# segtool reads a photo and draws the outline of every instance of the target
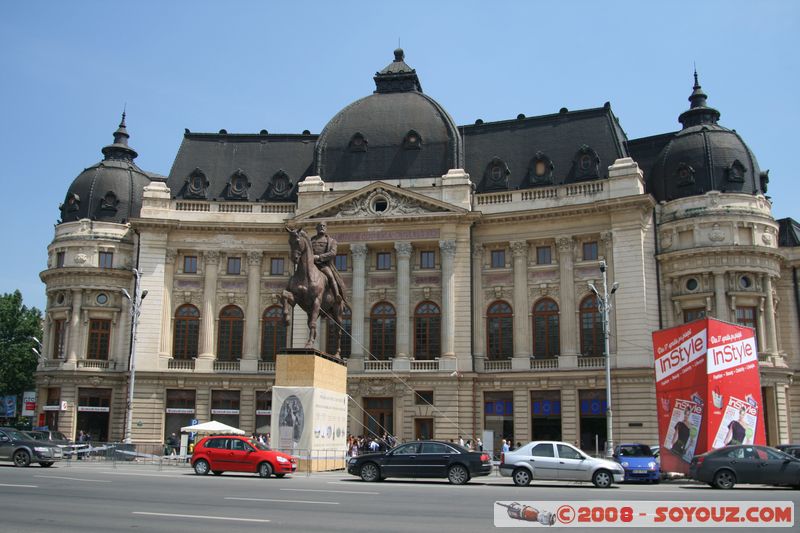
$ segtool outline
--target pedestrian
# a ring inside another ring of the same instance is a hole
[[[76,449],[77,459],[82,460],[83,458],[81,452],[84,447],[84,443],[86,443],[86,435],[83,430],[80,430],[78,436],[77,441],[79,445]]]
[[[509,443],[510,442],[505,439],[502,439],[501,444],[501,450],[503,453],[508,452],[510,451],[510,447]]]
[[[179,441],[174,431],[167,439],[167,446],[169,455],[177,455],[179,448]]]
[[[465,443],[463,437],[459,435],[458,440],[458,444],[463,448]]]
[[[478,451],[483,451],[483,445],[482,441],[479,436],[476,440],[476,444]]]

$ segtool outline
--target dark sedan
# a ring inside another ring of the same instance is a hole
[[[447,478],[451,484],[463,484],[469,481],[472,477],[489,475],[492,470],[490,456],[482,452],[472,452],[456,444],[437,441],[417,441],[400,445],[384,453],[368,454],[350,458],[347,465],[348,473],[361,477],[363,481],[374,482],[390,477],[423,478]]]
[[[747,483],[792,486],[800,489],[800,459],[793,457],[773,448],[751,445],[736,445],[710,451],[694,457],[690,465],[689,477],[707,483],[715,488],[730,489],[737,483]]]
[[[27,467],[33,462],[37,462],[43,467],[49,467],[62,459],[62,450],[57,446],[47,442],[37,441],[15,429],[2,427],[0,431],[0,461],[12,461],[15,466],[22,467]]]

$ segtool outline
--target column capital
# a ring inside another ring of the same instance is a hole
[[[261,265],[263,254],[261,251],[251,251],[247,253],[248,263],[251,266],[257,266]]]
[[[167,249],[165,255],[165,260],[167,264],[174,264],[177,254],[177,250],[175,249]]]
[[[397,253],[398,258],[402,258],[406,259],[410,258],[413,250],[413,247],[410,242],[395,242],[394,246]]]
[[[220,252],[212,250],[213,251],[207,251],[203,252],[203,256],[206,263],[211,264],[218,264],[220,257]]]
[[[558,248],[560,252],[569,252],[573,250],[574,245],[574,241],[572,237],[561,237],[556,240]]]
[[[483,244],[473,244],[472,249],[472,258],[475,259],[482,259],[484,252],[485,249]]]
[[[609,231],[610,232],[602,232],[600,236],[601,241],[605,244],[607,245],[612,243],[613,239],[613,233]]]
[[[528,245],[527,241],[511,241],[510,245],[514,257],[526,257],[528,250]]]
[[[456,240],[440,240],[439,244],[442,254],[451,258],[455,257],[456,247]]]
[[[350,245],[351,255],[355,258],[360,258],[362,259],[366,257],[368,249],[366,244],[360,243],[355,243]]]

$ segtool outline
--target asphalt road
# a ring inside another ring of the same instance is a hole
[[[617,485],[608,489],[597,489],[588,484],[539,482],[524,488],[515,487],[509,479],[493,476],[475,479],[465,486],[451,486],[445,481],[392,480],[368,484],[341,472],[262,479],[254,475],[236,474],[197,476],[188,468],[121,464],[74,462],[58,464],[49,469],[33,466],[23,469],[0,463],[0,532],[34,532],[185,531],[194,533],[226,531],[366,532],[423,531],[481,532],[494,529],[494,501],[541,502],[540,508],[546,508],[548,501],[573,501],[612,500],[623,502],[647,500],[712,501],[793,501],[800,510],[800,490],[740,485],[727,492],[688,482],[673,482],[656,485]],[[603,533],[621,528],[602,528]]]

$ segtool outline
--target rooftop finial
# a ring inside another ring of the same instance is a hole
[[[128,146],[129,135],[126,128],[126,104],[121,117],[121,121],[117,129],[113,134],[114,139],[114,143],[103,148],[102,151],[107,159],[119,159],[132,161],[138,155],[133,149]]]
[[[699,84],[697,70],[695,64],[694,71],[694,87],[695,89],[700,87]]]
[[[404,53],[403,49],[398,47],[394,52],[395,62],[400,62],[404,61]]]
[[[683,124],[684,128],[702,124],[716,124],[720,115],[717,110],[707,106],[707,96],[704,92],[699,82],[699,78],[695,64],[693,72],[694,81],[693,90],[688,99],[690,103],[690,109],[679,116],[679,121]]]

